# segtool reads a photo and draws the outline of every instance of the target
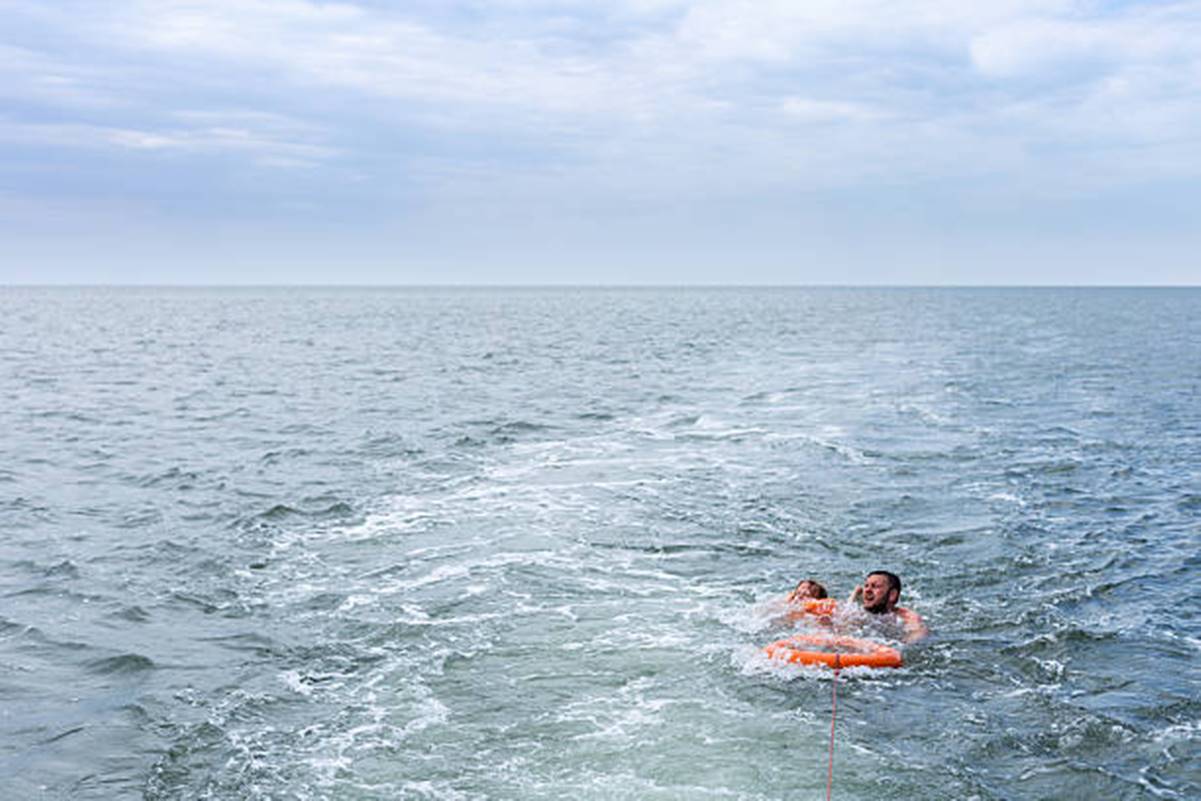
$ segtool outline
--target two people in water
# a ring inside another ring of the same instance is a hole
[[[862,583],[854,588],[846,602],[847,606],[860,608],[863,612],[884,621],[894,622],[903,630],[902,639],[906,642],[914,642],[928,636],[928,630],[920,616],[911,610],[897,605],[901,594],[901,580],[897,575],[888,571],[878,570],[867,574]],[[806,613],[828,616],[835,612],[836,603],[829,599],[827,589],[814,579],[803,579],[788,595],[785,600],[790,609],[799,609]]]

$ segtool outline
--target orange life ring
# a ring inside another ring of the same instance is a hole
[[[903,663],[901,654],[897,649],[872,641],[850,637],[826,634],[801,634],[780,640],[765,647],[764,652],[770,658],[796,664],[822,665],[835,669],[859,666],[878,668],[900,668]]]

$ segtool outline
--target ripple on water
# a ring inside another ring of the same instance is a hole
[[[892,566],[906,579],[905,598],[936,630],[898,672],[840,676],[834,795],[854,799],[1199,798],[1198,621],[1179,600],[1196,586],[1197,409],[1189,366],[1200,334],[1195,293],[874,290],[405,292],[318,290],[101,290],[0,294],[13,325],[0,327],[13,402],[0,407],[11,462],[0,470],[4,616],[0,625],[9,727],[0,732],[0,753],[19,754],[22,797],[269,798],[747,798],[821,797],[833,683],[830,672],[762,663],[760,647],[779,633],[751,607],[812,573],[842,598],[869,567]]]
[[[85,663],[86,669],[92,673],[102,675],[130,675],[154,670],[157,666],[150,658],[140,654],[120,654],[112,656],[91,660]]]

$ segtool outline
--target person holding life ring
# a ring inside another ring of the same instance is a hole
[[[929,632],[922,618],[915,612],[897,605],[901,592],[901,581],[898,576],[888,571],[879,570],[868,573],[863,582],[853,590],[847,601],[848,605],[861,605],[862,609],[870,615],[887,616],[898,623],[903,630],[903,641],[911,643],[926,637]]]
[[[847,613],[835,616],[837,602],[832,599],[812,597],[825,592],[821,585],[808,579],[801,582],[786,599],[789,607],[788,620],[794,621],[807,617],[827,628],[834,626],[834,631],[796,634],[768,645],[763,650],[770,659],[808,665],[823,665],[837,670],[847,667],[898,668],[903,666],[904,661],[900,651],[883,643],[849,636],[839,633],[848,624],[854,625],[855,617],[866,614],[901,628],[903,642],[912,643],[928,635],[928,631],[919,614],[897,605],[900,597],[901,582],[899,577],[887,571],[872,571],[854,590],[846,603]]]

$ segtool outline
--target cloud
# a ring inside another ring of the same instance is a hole
[[[1071,0],[910,0],[627,0],[609,5],[576,0],[470,0],[400,4],[317,3],[306,0],[134,0],[112,3],[9,1],[0,65],[5,94],[23,105],[9,114],[7,139],[87,152],[105,148],[145,159],[242,159],[251,166],[332,166],[358,177],[365,217],[401,186],[433,207],[486,211],[502,197],[553,213],[567,207],[646,208],[892,186],[961,185],[1023,195],[1034,185],[1087,193],[1103,181],[1133,182],[1201,172],[1195,83],[1201,75],[1201,1],[1122,7]]]
[[[1054,84],[1056,71],[1071,63],[1119,68],[1132,64],[1188,60],[1189,44],[1196,42],[1201,3],[1170,4],[1156,13],[1088,14],[1085,6],[1063,0],[999,0],[981,5],[939,0],[899,4],[875,0],[659,0],[626,0],[605,16],[588,2],[513,0],[499,4],[447,3],[438,15],[340,3],[318,3],[302,0],[144,0],[92,9],[76,27],[69,10],[37,18],[65,28],[113,61],[145,70],[136,83],[150,82],[152,73],[204,91],[261,90],[276,100],[310,90],[321,95],[352,93],[389,102],[379,110],[429,114],[431,119],[486,117],[489,124],[503,126],[610,123],[607,127],[752,112],[763,107],[764,94],[775,94],[772,106],[805,116],[788,98],[824,96],[826,103],[878,108],[941,94],[951,111],[949,92],[971,91],[973,76],[997,79],[1043,75]],[[28,63],[21,71],[40,82],[53,81],[54,70]],[[98,58],[68,77],[77,87],[87,69],[101,69]],[[893,109],[902,113],[939,113],[928,107]],[[622,15],[640,20],[637,24],[615,24]],[[830,115],[813,113],[815,123]]]
[[[290,167],[312,166],[336,157],[339,150],[320,144],[298,140],[275,132],[243,126],[215,125],[201,125],[160,129],[142,129],[73,123],[25,123],[8,121],[0,125],[0,141],[31,147],[43,148],[53,146],[80,149],[109,149],[201,155],[245,155],[261,166]],[[212,113],[197,115],[202,119],[214,117]]]
[[[998,0],[988,3],[966,3],[944,0],[900,3],[883,0],[808,0],[802,3],[785,0],[700,0],[690,4],[677,35],[712,60],[744,60],[778,62],[826,56],[860,56],[875,52],[933,51],[951,54],[961,49],[968,37],[993,26],[1037,14],[1052,14],[1071,5],[1063,0]]]
[[[101,109],[125,105],[118,93],[102,90],[95,79],[97,75],[112,72],[108,68],[79,63],[65,58],[53,56],[32,48],[0,44],[0,97],[23,103],[43,103],[55,107],[73,109]]]
[[[972,39],[970,47],[973,64],[985,75],[1004,78],[1036,75],[1063,78],[1065,70],[1078,70],[1087,73],[1138,68],[1145,64],[1196,63],[1201,57],[1197,46],[1201,39],[1201,6],[1195,6],[1192,14],[1182,14],[1179,7],[1172,13],[1137,11],[1110,18],[1090,19],[1024,19],[983,31]]]
[[[338,153],[336,149],[313,144],[282,140],[249,129],[217,126],[186,130],[171,130],[158,132],[131,130],[111,130],[103,132],[103,139],[117,146],[138,150],[176,151],[190,153],[213,153],[217,154],[242,153],[251,155],[258,164],[266,166],[289,167],[311,166],[329,159]]]
[[[784,114],[802,121],[817,123],[858,122],[872,122],[884,118],[885,114],[864,104],[822,100],[800,97],[786,97],[781,101],[780,108]]]
[[[432,103],[458,103],[576,113],[619,105],[623,92],[616,91],[603,65],[569,52],[554,53],[557,43],[539,34],[529,38],[518,35],[500,40],[470,34],[463,29],[445,34],[426,23],[343,4],[318,4],[297,0],[211,0],[207,2],[149,2],[120,7],[108,21],[109,41],[119,41],[126,50],[149,52],[193,72],[210,66],[249,81],[261,80],[317,90],[351,91],[374,97]]]

